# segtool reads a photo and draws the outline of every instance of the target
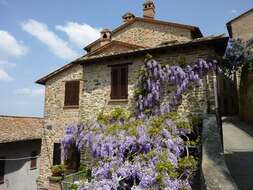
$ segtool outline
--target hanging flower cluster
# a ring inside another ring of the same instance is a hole
[[[65,161],[66,160],[70,158],[71,158],[70,151],[72,149],[76,147],[78,147],[80,151],[80,145],[82,137],[84,134],[84,125],[80,124],[78,125],[74,124],[70,124],[65,130],[65,134],[62,140],[61,141],[61,146],[63,151],[62,152],[62,157]]]
[[[120,189],[125,190],[142,190],[151,189],[158,190],[162,189],[169,190],[191,189],[191,181],[197,166],[197,162],[194,157],[187,154],[185,142],[182,137],[192,132],[192,127],[189,122],[181,118],[175,113],[170,113],[159,116],[155,116],[145,121],[141,120],[137,120],[128,112],[119,108],[114,110],[109,115],[100,115],[97,120],[84,127],[83,134],[79,136],[78,147],[86,148],[91,150],[93,159],[99,160],[96,166],[92,168],[92,178],[91,182],[78,188],[81,190],[116,190]]]
[[[201,77],[205,75],[211,71],[215,71],[217,67],[217,60],[208,61],[201,59],[197,62],[193,64],[187,65],[184,69],[178,65],[172,66],[167,65],[163,66],[154,60],[149,58],[145,63],[141,70],[139,79],[135,93],[135,95],[137,102],[137,115],[139,119],[144,119],[151,115],[158,115],[169,112],[174,110],[177,105],[181,102],[182,98],[182,94],[188,89],[191,84],[200,85],[202,84]],[[164,86],[176,87],[175,91],[172,95],[171,101],[164,103],[166,104],[161,105]]]
[[[62,142],[64,158],[68,158],[69,148],[74,146],[80,149],[89,149],[94,160],[98,160],[97,164],[92,169],[92,180],[87,184],[79,186],[79,190],[145,190],[149,189],[158,190],[162,189],[167,190],[184,190],[191,189],[192,179],[196,171],[198,162],[194,156],[190,154],[187,145],[190,140],[197,140],[189,138],[197,127],[188,118],[180,117],[177,113],[173,112],[175,108],[180,102],[182,95],[189,87],[192,83],[200,85],[201,81],[200,78],[209,72],[216,69],[217,61],[206,61],[202,59],[195,63],[187,66],[183,68],[178,65],[172,66],[163,66],[154,60],[149,58],[145,63],[141,70],[141,74],[139,78],[135,94],[137,102],[136,116],[119,108],[115,109],[109,114],[100,114],[96,120],[84,126],[70,125],[66,130],[66,134]],[[162,104],[164,85],[174,86],[175,90],[171,101]]]

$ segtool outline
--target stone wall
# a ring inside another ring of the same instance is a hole
[[[202,143],[202,154],[201,173],[202,177],[201,182],[201,190],[238,190],[238,189],[227,167],[224,156],[221,138],[220,130],[215,115],[206,115],[203,122]]]
[[[123,41],[128,43],[146,47],[152,47],[160,45],[163,42],[177,40],[181,42],[182,41],[188,41],[192,39],[191,32],[189,29],[185,29],[171,26],[154,23],[138,21],[135,21],[134,23],[123,29],[113,34],[113,40]]]
[[[252,82],[253,78],[253,72],[248,72],[246,68],[245,67],[242,71],[244,72],[241,74],[240,87],[239,91],[240,95],[240,104],[239,108],[240,118],[245,121],[253,124],[253,86]]]
[[[79,108],[75,109],[70,109],[64,108],[65,83],[66,81],[73,80],[80,80],[80,96],[82,96],[83,88],[83,67],[80,65],[76,65],[66,70],[50,80],[46,83],[45,94],[44,120],[44,129],[42,143],[41,160],[40,158],[41,164],[40,176],[37,182],[43,186],[48,186],[48,182],[47,177],[52,174],[50,169],[52,165],[53,157],[53,151],[54,143],[60,143],[60,141],[63,136],[66,125],[71,123],[80,121],[79,112]],[[43,185],[42,182],[47,182]]]
[[[103,61],[96,63],[86,64],[83,69],[82,65],[77,65],[63,72],[50,80],[46,84],[45,114],[44,137],[42,143],[42,154],[41,165],[43,165],[41,172],[41,180],[45,179],[46,176],[50,175],[50,168],[52,161],[53,143],[59,142],[63,135],[66,125],[74,122],[85,121],[96,118],[97,114],[102,111],[106,112],[111,110],[116,107],[122,107],[130,109],[134,109],[134,102],[133,95],[134,87],[136,83],[139,70],[145,60],[143,56],[138,57],[132,57],[121,59],[107,61]],[[209,76],[209,79],[205,78],[203,80],[204,83],[203,87],[192,89],[194,90],[184,96],[182,104],[179,108],[179,112],[191,112],[206,113],[209,109],[208,104],[213,105],[213,94],[212,85],[213,76]],[[128,88],[129,96],[127,100],[110,100],[111,82],[111,69],[110,65],[117,64],[125,64],[129,64]],[[199,58],[208,58],[215,55],[214,49],[204,47],[195,49],[160,53],[152,55],[154,58],[163,64],[170,64],[172,65],[178,62],[179,58],[183,55],[188,63],[194,62]],[[80,101],[79,109],[64,109],[64,83],[69,80],[81,80]],[[207,101],[211,99],[211,103]]]
[[[252,38],[253,36],[253,11],[250,11],[250,12],[245,15],[244,15],[240,18],[236,20],[231,23],[232,34],[233,38],[240,38],[246,41]]]
[[[237,88],[239,99],[239,110],[240,118],[248,122],[253,123],[253,108],[252,110],[253,102],[253,86],[251,80],[252,82],[252,73],[249,73],[247,68],[245,68],[241,71],[237,71]],[[243,41],[247,41],[253,38],[253,11],[251,11],[231,23],[232,37],[236,39],[237,38],[239,38],[243,40]]]
[[[135,84],[137,80],[138,72],[144,61],[144,56],[138,57],[125,59],[113,61],[96,63],[92,64],[88,64],[84,66],[84,88],[83,95],[81,98],[81,104],[80,115],[82,120],[86,120],[93,119],[96,115],[102,111],[107,112],[114,108],[119,106],[124,107],[130,109],[134,109],[134,104],[133,93]],[[184,96],[182,104],[179,108],[179,111],[184,112],[197,112],[206,113],[207,110],[214,109],[213,105],[212,108],[208,107],[208,104],[214,105],[214,94],[209,92],[212,92],[213,86],[213,75],[211,75],[203,79],[203,87],[198,88],[194,89],[189,93]],[[127,100],[110,100],[111,82],[111,68],[107,65],[119,64],[123,64],[125,63],[132,63],[128,65],[129,70],[128,83],[129,84],[128,89],[129,95]],[[181,55],[184,55],[188,64],[195,61],[199,58],[207,58],[214,55],[214,51],[211,49],[203,48],[198,50],[194,49],[186,51],[166,53],[154,55],[154,59],[158,61],[163,64],[170,64],[172,65],[176,63]]]

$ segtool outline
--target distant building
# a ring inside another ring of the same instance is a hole
[[[39,175],[39,159],[41,151],[42,125],[43,120],[40,118],[18,117],[8,116],[0,116],[0,177],[0,190],[36,190],[37,188],[36,180]]]
[[[241,119],[248,122],[253,123],[253,82],[252,84],[253,77],[253,73],[248,71],[249,70],[245,69],[241,71],[243,72],[237,72],[236,83],[239,101],[239,113]],[[227,23],[227,27],[230,37],[236,39],[238,38],[246,42],[250,40],[253,42],[253,8],[235,18]]]
[[[229,34],[231,38],[239,38],[245,41],[247,41],[253,38],[253,8],[251,9],[237,17],[227,23],[227,27]]]

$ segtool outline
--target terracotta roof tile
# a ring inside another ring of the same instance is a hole
[[[186,47],[198,44],[211,43],[216,43],[217,41],[221,41],[222,43],[218,46],[220,46],[225,49],[228,38],[223,35],[218,35],[216,36],[210,36],[193,39],[193,40],[185,42],[179,42],[173,41],[173,43],[167,43],[169,42],[160,45],[160,46],[149,48],[151,47],[145,47],[127,51],[122,53],[123,52],[118,53],[114,52],[110,54],[104,55],[91,56],[87,56],[87,54],[66,65],[51,73],[36,81],[36,83],[44,85],[49,79],[60,73],[65,71],[73,66],[80,64],[82,64],[85,62],[90,62],[96,60],[104,59],[109,58],[122,56],[134,54],[138,53],[143,53],[155,51],[158,51],[162,49],[166,49],[182,47]]]
[[[0,116],[0,143],[5,143],[18,141],[31,140],[40,139],[42,138],[43,120],[42,118],[25,117],[9,116]]]

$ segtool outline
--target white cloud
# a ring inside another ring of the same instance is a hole
[[[238,11],[234,9],[232,10],[231,11],[232,14],[237,14],[238,12]]]
[[[0,81],[9,81],[13,80],[12,77],[8,76],[10,75],[5,71],[6,70],[0,69]]]
[[[54,54],[60,58],[63,59],[72,59],[76,57],[77,57],[77,53],[68,46],[68,43],[63,40],[59,37],[53,32],[49,30],[46,24],[42,23],[32,19],[30,19],[20,24],[21,25],[22,29],[30,34],[35,37],[43,43],[48,46],[48,47],[52,52]]]
[[[68,22],[64,25],[57,25],[56,28],[58,30],[64,32],[68,35],[69,41],[77,46],[82,48],[87,45],[96,40],[100,37],[100,31],[101,29],[94,28],[91,26],[85,23],[81,24],[74,22]]]
[[[15,92],[15,94],[20,95],[35,96],[40,96],[44,94],[44,89],[40,88],[33,89],[29,88],[24,88],[20,89],[17,89]]]
[[[26,46],[25,46],[20,42],[17,41],[10,33],[6,31],[0,30],[0,60],[6,60],[22,56],[26,54],[28,50]]]

